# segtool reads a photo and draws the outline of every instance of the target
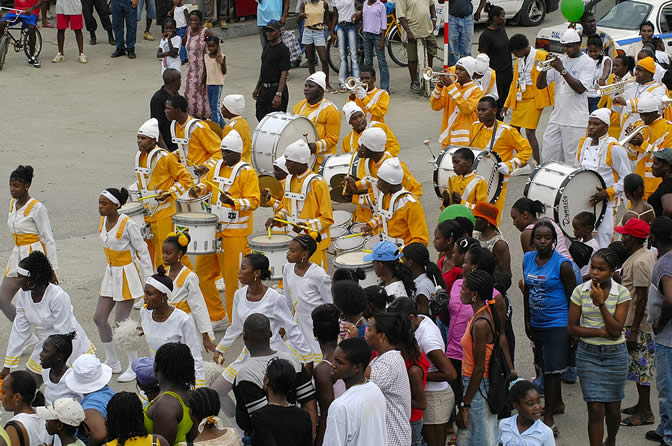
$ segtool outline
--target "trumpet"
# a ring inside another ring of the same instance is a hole
[[[622,140],[618,141],[618,145],[624,147],[629,154],[633,155],[637,155],[637,150],[630,146],[630,142],[634,137],[642,132],[646,128],[646,124],[641,124],[630,131],[626,130],[626,136]],[[672,97],[669,101],[672,102]]]
[[[430,80],[437,83],[440,77],[449,77],[453,82],[457,82],[457,77],[455,73],[437,72],[433,71],[431,67],[427,67],[422,70],[422,75],[424,80],[428,81]]]
[[[368,84],[364,82],[359,81],[357,78],[353,77],[347,77],[345,81],[345,87],[349,90],[355,90],[359,87],[361,87],[365,89],[365,90],[368,89]]]
[[[539,72],[541,72],[548,71],[552,69],[551,62],[557,58],[555,57],[551,58],[544,61],[536,60],[535,62],[535,66]]]
[[[613,95],[622,94],[627,86],[636,81],[633,77],[628,79],[624,80],[607,85],[603,86],[597,86],[596,91],[601,95]]]

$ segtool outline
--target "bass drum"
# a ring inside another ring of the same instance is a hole
[[[483,177],[486,181],[488,185],[488,202],[495,203],[500,195],[504,179],[504,176],[497,170],[497,164],[502,161],[498,153],[467,147],[473,152],[475,158],[473,167],[477,174]],[[452,164],[452,156],[456,151],[465,146],[448,146],[445,150],[440,153],[436,159],[433,174],[433,183],[435,192],[439,198],[443,198],[442,195],[446,189],[449,177],[456,176]]]
[[[595,171],[574,166],[560,162],[550,161],[538,166],[532,173],[527,181],[524,191],[524,196],[533,200],[540,200],[545,206],[544,216],[554,220],[568,237],[573,237],[572,218],[581,212],[587,211],[595,214],[596,220],[595,227],[599,226],[608,204],[604,201],[597,203],[594,208],[589,202],[590,197],[595,193],[597,187],[606,188],[603,178]]]
[[[254,130],[252,144],[252,165],[260,175],[273,175],[273,162],[284,153],[285,148],[292,143],[305,137],[308,142],[315,142],[318,138],[316,127],[310,120],[304,117],[283,112],[274,112],[268,114],[262,119]],[[313,170],[316,160],[316,155],[312,155],[307,167]]]

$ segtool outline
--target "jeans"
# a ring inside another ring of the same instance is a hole
[[[211,120],[216,123],[223,128],[225,124],[222,116],[220,110],[220,98],[223,87],[222,85],[207,85],[207,92],[208,100],[210,105],[211,113]]]
[[[146,15],[146,19],[156,19],[156,5],[154,0],[143,0],[139,0],[137,8],[137,21],[141,21],[142,11],[145,1],[146,1],[146,7],[147,11]]]
[[[186,61],[188,58],[185,45],[181,45],[180,48],[179,55],[182,62]],[[176,29],[177,36],[184,37],[187,29],[187,27],[181,27]]]
[[[410,422],[412,435],[412,441],[411,446],[427,446],[423,439],[422,434],[423,420],[422,418],[418,420]]]
[[[596,110],[600,99],[602,98],[598,97],[589,97],[587,98],[588,102],[588,109],[589,113],[591,113]]]
[[[497,444],[497,415],[491,413],[489,406],[485,397],[488,390],[488,378],[482,378],[479,389],[475,394],[470,404],[467,420],[467,429],[458,429],[456,441],[457,446],[474,446],[493,445]],[[470,377],[462,376],[465,393],[470,381]]]
[[[373,64],[373,52],[375,51],[378,62],[380,81],[380,88],[389,91],[389,73],[385,53],[385,47],[381,51],[379,48],[379,44],[382,34],[376,34],[365,32],[363,34],[364,62],[365,66]]]
[[[659,395],[659,406],[660,422],[656,429],[656,433],[663,437],[664,444],[669,446],[672,445],[672,376],[670,376],[670,370],[672,370],[672,347],[668,347],[661,344],[655,343],[655,351],[654,355],[656,371],[656,383]]]
[[[342,87],[345,85],[345,80],[347,76],[347,61],[346,50],[348,46],[350,50],[350,57],[352,65],[352,71],[351,75],[356,78],[359,78],[360,74],[358,55],[357,26],[351,23],[340,22],[338,25],[337,34],[340,55],[339,86]]]
[[[134,50],[136,41],[137,21],[137,8],[133,8],[131,0],[112,0],[111,4],[112,22],[117,49],[122,49]],[[126,38],[124,44],[124,21],[126,29]]]
[[[448,65],[453,66],[456,64],[458,59],[464,56],[470,56],[472,53],[472,44],[474,27],[472,14],[462,18],[450,15],[449,18],[449,56]]]

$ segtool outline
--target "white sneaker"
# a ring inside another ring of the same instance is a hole
[[[213,331],[222,331],[227,329],[230,325],[229,321],[228,316],[225,316],[225,317],[218,321],[216,321],[212,322]]]
[[[107,365],[110,367],[111,367],[113,375],[114,374],[118,374],[122,372],[122,369],[120,361],[118,361],[115,363],[108,363],[107,361],[103,363]]]
[[[60,53],[61,52],[57,53],[51,61],[53,63],[59,63],[63,61],[64,60],[64,56]]]
[[[223,278],[220,277],[220,278],[216,280],[215,284],[218,291],[220,292],[224,292],[225,290],[225,283],[223,279]]]
[[[88,60],[87,56],[83,53],[82,52],[79,56],[79,62],[83,64],[85,64],[89,61]]]
[[[129,367],[126,371],[117,378],[117,381],[121,383],[130,382],[135,380],[136,379],[136,375],[134,371]]]

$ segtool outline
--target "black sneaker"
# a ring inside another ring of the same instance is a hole
[[[90,45],[92,46],[96,45],[97,41],[95,32],[91,31],[90,34]]]
[[[36,68],[40,68],[41,66],[41,65],[39,61],[36,57],[29,57],[28,60],[28,64],[31,65]]]
[[[663,441],[663,437],[661,435],[657,434],[656,430],[651,430],[646,432],[645,437],[648,440],[657,442],[661,442]]]
[[[116,45],[116,42],[114,37],[113,34],[112,30],[108,30],[108,43],[113,46]]]
[[[423,91],[419,83],[417,82],[412,82],[410,86],[410,91],[416,94],[422,94],[423,92]]]
[[[117,48],[110,57],[115,58],[125,55],[126,55],[126,51],[123,49]]]
[[[129,59],[135,59],[136,57],[135,50],[133,49],[128,49],[127,51],[127,55]]]

